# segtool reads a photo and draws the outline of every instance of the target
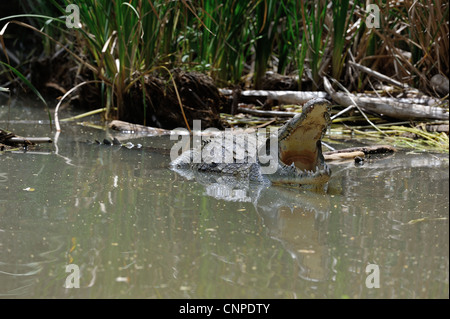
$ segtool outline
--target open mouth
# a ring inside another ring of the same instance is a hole
[[[326,183],[329,179],[331,172],[324,160],[321,147],[321,140],[326,131],[330,121],[329,115],[330,103],[322,99],[309,101],[303,108],[302,114],[298,115],[288,122],[286,126],[280,129],[278,145],[279,149],[278,153],[281,173],[279,183],[309,184],[321,184]]]

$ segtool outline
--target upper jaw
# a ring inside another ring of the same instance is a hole
[[[281,128],[278,133],[278,167],[277,171],[274,175],[269,177],[274,183],[282,183],[306,185],[311,185],[325,184],[329,179],[331,175],[331,171],[325,162],[322,152],[321,140],[325,133],[330,123],[330,118],[329,113],[331,105],[327,100],[321,99],[316,99],[310,101],[304,105],[302,114],[297,115],[293,118]]]

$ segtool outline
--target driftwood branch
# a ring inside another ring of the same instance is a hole
[[[277,100],[281,104],[303,104],[310,100],[314,98],[327,98],[327,93],[319,91],[315,92],[286,91],[255,90],[248,90],[240,92],[240,98],[262,99]],[[227,89],[219,89],[220,93],[226,96],[229,96],[233,94],[233,90]]]
[[[252,109],[248,108],[238,107],[237,110],[238,112],[250,114],[263,117],[265,116],[270,117],[292,117],[299,113],[294,112],[280,111],[268,111]]]
[[[325,161],[329,162],[330,161],[339,161],[351,159],[356,159],[354,158],[359,157],[364,158],[365,156],[364,152],[358,151],[354,151],[350,152],[341,152],[339,153],[327,154],[325,152],[324,157]]]
[[[376,99],[383,103],[388,104],[395,102],[396,103],[401,103],[411,105],[431,106],[435,106],[441,104],[442,102],[438,99],[428,96],[423,95],[421,96],[406,98],[402,98],[380,97],[376,97]],[[366,97],[371,98],[375,98],[372,96],[370,96],[365,93],[356,93],[355,95],[359,98],[364,98]]]
[[[166,135],[170,134],[170,131],[165,129],[151,127],[137,124],[130,123],[118,120],[114,120],[109,123],[108,127],[114,130],[126,132],[134,132],[145,133],[149,135]]]
[[[324,152],[324,155],[329,155],[343,153],[359,152],[363,152],[366,155],[373,154],[377,154],[392,153],[397,151],[396,148],[389,145],[373,145],[375,146],[371,146],[355,147],[342,149]]]
[[[18,145],[16,144],[31,145],[41,143],[52,143],[52,142],[51,138],[47,137],[23,137],[17,136],[14,134],[0,129],[0,143],[3,143],[7,145]]]
[[[374,154],[386,154],[396,152],[396,150],[394,147],[387,145],[375,145],[373,146],[355,147],[342,149],[338,150],[324,152],[323,154],[326,161],[339,161],[351,159],[355,159],[357,157],[363,158],[367,155]]]
[[[425,125],[425,128],[427,132],[437,132],[439,133],[444,132],[448,134],[449,134],[449,124],[428,124],[430,125]]]
[[[10,138],[5,141],[6,143],[15,144],[29,144],[52,143],[52,142],[51,138],[47,137],[20,137],[16,136]]]
[[[396,80],[392,79],[389,77],[383,74],[373,70],[369,68],[354,62],[350,61],[348,61],[348,63],[361,71],[362,71],[379,79],[386,82],[398,87],[403,88],[408,88],[409,86]]]
[[[347,93],[336,92],[334,90],[326,77],[324,77],[324,85],[327,92],[335,102],[343,106],[348,106],[356,104],[363,110],[399,119],[415,120],[416,119],[430,119],[449,120],[449,111],[441,107],[399,102],[394,99],[383,98],[385,99],[366,97],[362,97]]]

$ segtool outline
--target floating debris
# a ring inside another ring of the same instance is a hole
[[[425,217],[423,218],[421,218],[408,221],[410,222],[405,223],[409,225],[415,224],[419,222],[432,221],[444,220],[448,220],[448,218],[446,217],[441,217],[433,218]]]
[[[130,282],[130,278],[128,277],[118,277],[114,280],[117,282],[123,282],[128,283]]]

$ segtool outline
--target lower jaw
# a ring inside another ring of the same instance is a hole
[[[293,176],[287,173],[283,177],[284,173],[279,170],[274,174],[267,175],[267,177],[271,182],[272,184],[281,185],[301,186],[308,185],[322,185],[327,183],[330,179],[330,175],[326,173],[318,173],[316,176],[314,172],[309,177],[306,171],[301,175]],[[326,171],[326,167],[322,167],[318,170]]]

